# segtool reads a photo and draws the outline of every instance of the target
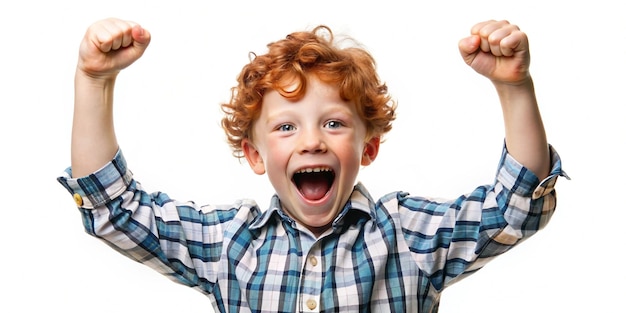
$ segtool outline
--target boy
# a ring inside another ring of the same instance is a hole
[[[528,42],[525,34],[507,21],[486,21],[473,26],[470,36],[459,41],[459,50],[466,63],[493,82],[501,102],[505,124],[505,146],[494,185],[479,187],[470,193],[444,203],[397,192],[390,193],[375,202],[362,184],[355,182],[359,168],[375,161],[383,134],[390,130],[396,107],[376,74],[373,58],[361,48],[335,48],[330,30],[322,26],[310,32],[297,32],[269,45],[269,52],[255,57],[241,72],[230,102],[222,105],[225,115],[222,123],[235,156],[245,157],[254,173],[267,175],[276,192],[267,211],[261,211],[253,201],[242,200],[230,205],[200,207],[191,202],[176,202],[163,193],[147,194],[134,179],[118,146],[113,128],[112,97],[116,75],[139,58],[150,42],[150,33],[135,23],[109,18],[91,25],[81,43],[75,83],[75,106],[72,139],[72,166],[59,181],[72,193],[82,215],[86,231],[131,258],[149,266],[180,283],[199,289],[210,297],[215,309],[221,312],[310,312],[329,311],[352,312],[436,312],[442,289],[481,268],[488,260],[506,251],[545,226],[555,208],[554,183],[562,175],[559,156],[547,143],[530,76]]]

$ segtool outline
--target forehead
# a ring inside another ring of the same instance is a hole
[[[260,117],[276,117],[282,114],[291,111],[306,113],[316,113],[332,111],[342,112],[352,114],[357,112],[355,106],[352,102],[344,100],[341,96],[339,87],[335,85],[323,82],[318,79],[313,77],[308,79],[304,87],[298,84],[294,84],[288,85],[280,91],[273,89],[267,91],[262,99],[261,112]],[[300,89],[298,93],[290,93],[291,90]]]

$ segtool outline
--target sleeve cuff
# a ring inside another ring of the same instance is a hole
[[[557,179],[561,176],[570,179],[562,169],[560,157],[554,148],[550,145],[551,165],[550,174],[544,179],[541,182],[534,173],[525,167],[511,156],[505,146],[503,149],[503,153],[498,171],[497,178],[504,186],[512,191],[525,197],[530,197],[533,199],[538,199],[553,192]]]
[[[73,195],[74,200],[78,207],[88,209],[92,209],[103,205],[122,194],[130,184],[132,180],[132,175],[131,171],[127,169],[126,161],[121,150],[118,150],[113,160],[103,166],[102,168],[87,176],[77,178],[73,178],[71,168],[67,168],[62,175],[57,178],[58,182],[65,187],[68,192]]]

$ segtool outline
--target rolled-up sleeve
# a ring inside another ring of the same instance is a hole
[[[179,202],[161,192],[147,193],[134,178],[120,149],[113,159],[100,169],[87,176],[74,178],[70,167],[57,179],[73,197],[81,213],[84,227],[87,233],[104,241],[117,251],[136,261],[146,265],[175,281],[189,286],[196,287],[204,293],[211,293],[217,274],[216,268],[221,255],[224,229],[237,213],[242,203],[219,206],[198,206],[193,201]],[[256,208],[255,204],[251,204],[246,207]]]
[[[127,168],[126,162],[121,150],[118,150],[113,160],[109,162],[100,169],[87,176],[77,178],[73,178],[71,168],[67,168],[60,177],[57,178],[58,182],[62,184],[70,194],[72,194],[78,207],[86,209],[92,209],[104,205],[108,202],[124,193],[132,180],[132,174]]]
[[[503,215],[507,225],[500,233],[492,238],[498,242],[510,245],[544,227],[550,219],[556,208],[556,195],[555,188],[556,182],[559,177],[569,178],[562,168],[560,157],[554,148],[550,145],[551,165],[550,174],[540,182],[536,175],[517,161],[504,148],[494,187],[494,198]],[[491,225],[482,224],[485,229],[491,229]]]
[[[419,197],[412,197],[405,193],[398,194],[398,202],[405,239],[421,270],[429,275],[432,283],[439,290],[478,270],[494,257],[509,250],[534,234],[545,226],[551,218],[556,208],[556,199],[555,184],[559,177],[568,177],[561,167],[561,160],[555,149],[550,145],[551,167],[549,176],[540,181],[538,177],[512,157],[504,145],[493,184],[481,186],[469,193],[448,201]]]

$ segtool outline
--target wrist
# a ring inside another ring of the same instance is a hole
[[[528,77],[522,80],[514,82],[492,81],[492,83],[496,89],[499,96],[507,98],[511,96],[530,95],[534,95],[534,84],[532,79],[529,75]]]
[[[103,89],[113,87],[118,73],[104,73],[94,74],[77,67],[76,72],[74,76],[74,82],[76,87],[82,86],[87,87],[98,88]]]
[[[76,69],[75,78],[76,82],[78,83],[82,82],[87,83],[91,85],[100,85],[104,86],[106,85],[110,85],[114,83],[119,71],[102,73],[96,73],[88,71],[83,68],[79,64]]]

